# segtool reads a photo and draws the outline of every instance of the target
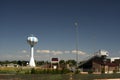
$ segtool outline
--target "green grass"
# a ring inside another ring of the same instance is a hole
[[[34,69],[30,68],[11,68],[3,67],[1,68],[0,69],[0,80],[70,80],[70,77],[71,73],[69,73],[69,71],[65,69],[66,70],[47,70],[38,68]],[[103,79],[110,78],[108,79],[113,78],[120,78],[120,74],[115,73],[113,74],[73,74],[72,72],[72,76],[73,80],[90,80],[99,79]]]
[[[24,74],[20,74],[18,75],[0,75],[0,80],[2,79],[9,80],[17,80],[15,79],[20,80],[67,80],[69,79],[65,79],[68,77],[63,75],[57,74],[26,74],[22,75]]]
[[[120,78],[120,74],[85,74],[79,75],[81,74],[75,74],[77,75],[73,75],[73,78],[76,80],[80,80],[78,79],[83,80],[87,80],[100,79],[109,79],[116,78]]]
[[[11,80],[70,80],[70,74],[20,74],[16,75],[0,75],[0,79]],[[72,78],[73,76],[73,80],[90,80],[99,79],[103,79],[110,78],[108,79],[113,78],[120,78],[120,74],[73,74]]]

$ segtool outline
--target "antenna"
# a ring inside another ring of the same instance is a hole
[[[34,55],[34,45],[37,44],[38,40],[39,39],[31,34],[31,36],[27,38],[27,41],[31,48],[31,55],[29,64],[31,67],[35,67],[36,65],[35,66]]]

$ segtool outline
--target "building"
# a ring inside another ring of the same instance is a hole
[[[113,58],[111,62],[111,59],[107,59],[106,57],[108,56],[108,52],[102,51],[100,51],[98,52],[87,60],[80,63],[82,64],[79,65],[79,69],[80,67],[81,71],[86,72],[92,72],[90,71],[94,72],[107,73],[119,72],[120,70],[120,59],[118,58],[114,58],[114,61]]]
[[[55,69],[59,68],[59,59],[57,58],[51,58],[51,68]]]

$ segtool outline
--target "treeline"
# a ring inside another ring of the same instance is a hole
[[[16,64],[20,66],[27,66],[28,61],[22,61],[18,60],[20,61],[13,60],[15,61],[11,61],[5,60],[7,61],[0,61],[0,65],[3,66],[4,65],[5,66],[6,65],[7,67],[7,64]]]
[[[7,61],[0,61],[0,64],[1,66],[9,64],[16,64],[20,66],[27,66],[29,63],[29,61],[22,60],[18,60],[17,62],[17,60],[11,61],[5,60]],[[66,66],[64,65],[69,64],[71,66],[75,66],[76,65],[76,61],[74,60],[70,60],[64,61],[66,60],[60,60],[59,63],[61,66]],[[49,61],[35,61],[37,67],[38,66],[49,64],[52,62]]]

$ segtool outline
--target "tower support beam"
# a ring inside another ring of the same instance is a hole
[[[31,56],[29,64],[31,67],[35,67],[36,65],[35,66],[34,55],[34,47],[31,47]]]

